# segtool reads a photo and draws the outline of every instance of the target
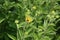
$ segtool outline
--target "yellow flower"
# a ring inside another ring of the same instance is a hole
[[[29,23],[33,21],[32,17],[30,16],[26,16],[26,19],[25,20]]]
[[[36,6],[31,7],[34,9],[36,9]]]

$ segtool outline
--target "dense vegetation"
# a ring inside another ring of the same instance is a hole
[[[0,0],[0,40],[60,40],[60,0]]]

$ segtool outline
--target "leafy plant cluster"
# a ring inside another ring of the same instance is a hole
[[[0,0],[0,40],[60,40],[60,0]]]

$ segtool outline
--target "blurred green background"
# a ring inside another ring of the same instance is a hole
[[[60,40],[60,0],[0,0],[0,40]]]

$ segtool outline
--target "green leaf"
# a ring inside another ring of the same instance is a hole
[[[60,36],[59,37],[58,35],[57,40],[60,40]]]
[[[10,34],[7,34],[9,38],[11,38],[13,40],[17,40],[16,37]]]
[[[6,18],[1,19],[0,17],[0,23],[2,23],[5,19]]]

